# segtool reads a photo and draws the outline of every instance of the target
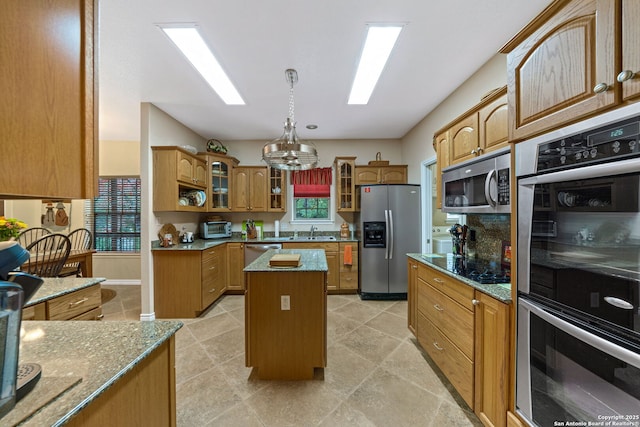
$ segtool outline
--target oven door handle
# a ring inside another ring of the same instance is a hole
[[[632,351],[614,344],[602,338],[557,317],[549,313],[540,306],[532,302],[521,297],[519,300],[518,305],[530,311],[548,323],[582,341],[605,353],[613,356],[640,369],[640,355]]]
[[[612,176],[638,172],[638,159],[628,159],[630,160],[619,161],[582,167],[524,178],[519,179],[519,185],[530,185],[554,183],[598,177]]]

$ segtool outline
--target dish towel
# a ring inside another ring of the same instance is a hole
[[[353,264],[352,253],[352,246],[347,244],[344,248],[343,263],[345,265],[351,266]]]

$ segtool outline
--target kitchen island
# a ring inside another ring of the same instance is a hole
[[[175,379],[174,334],[183,324],[178,321],[165,321],[143,322],[136,321],[92,322],[26,321],[22,323],[22,334],[19,358],[20,364],[37,363],[42,367],[42,376],[33,390],[17,403],[15,407],[0,420],[0,425],[53,426],[155,425],[176,426],[175,397]]]
[[[324,250],[306,249],[273,249],[266,252],[244,269],[246,286],[245,301],[245,344],[246,366],[255,368],[253,374],[261,379],[291,380],[314,379],[314,368],[322,368],[326,367],[327,341],[327,264]],[[274,254],[301,254],[299,267],[283,268],[270,267],[269,262]]]

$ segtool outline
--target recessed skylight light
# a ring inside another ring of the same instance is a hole
[[[370,25],[368,29],[367,35],[364,46],[354,80],[349,97],[348,104],[367,104],[381,74],[403,26],[401,25]]]
[[[194,25],[159,25],[163,32],[167,35],[214,90],[227,105],[245,105],[244,101],[199,33],[197,29]]]

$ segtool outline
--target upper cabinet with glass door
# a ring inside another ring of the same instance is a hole
[[[287,189],[286,171],[273,168],[268,168],[269,174],[269,186],[267,191],[269,192],[269,199],[267,209],[270,212],[286,212],[286,187]]]
[[[336,200],[337,212],[353,212],[356,210],[355,167],[355,161],[356,157],[336,157],[334,161],[337,185],[336,186]]]
[[[232,168],[238,165],[239,161],[233,157],[211,153],[201,153],[207,160],[209,179],[209,187],[207,191],[208,209],[209,212],[229,212],[231,208],[230,198],[232,182]]]

